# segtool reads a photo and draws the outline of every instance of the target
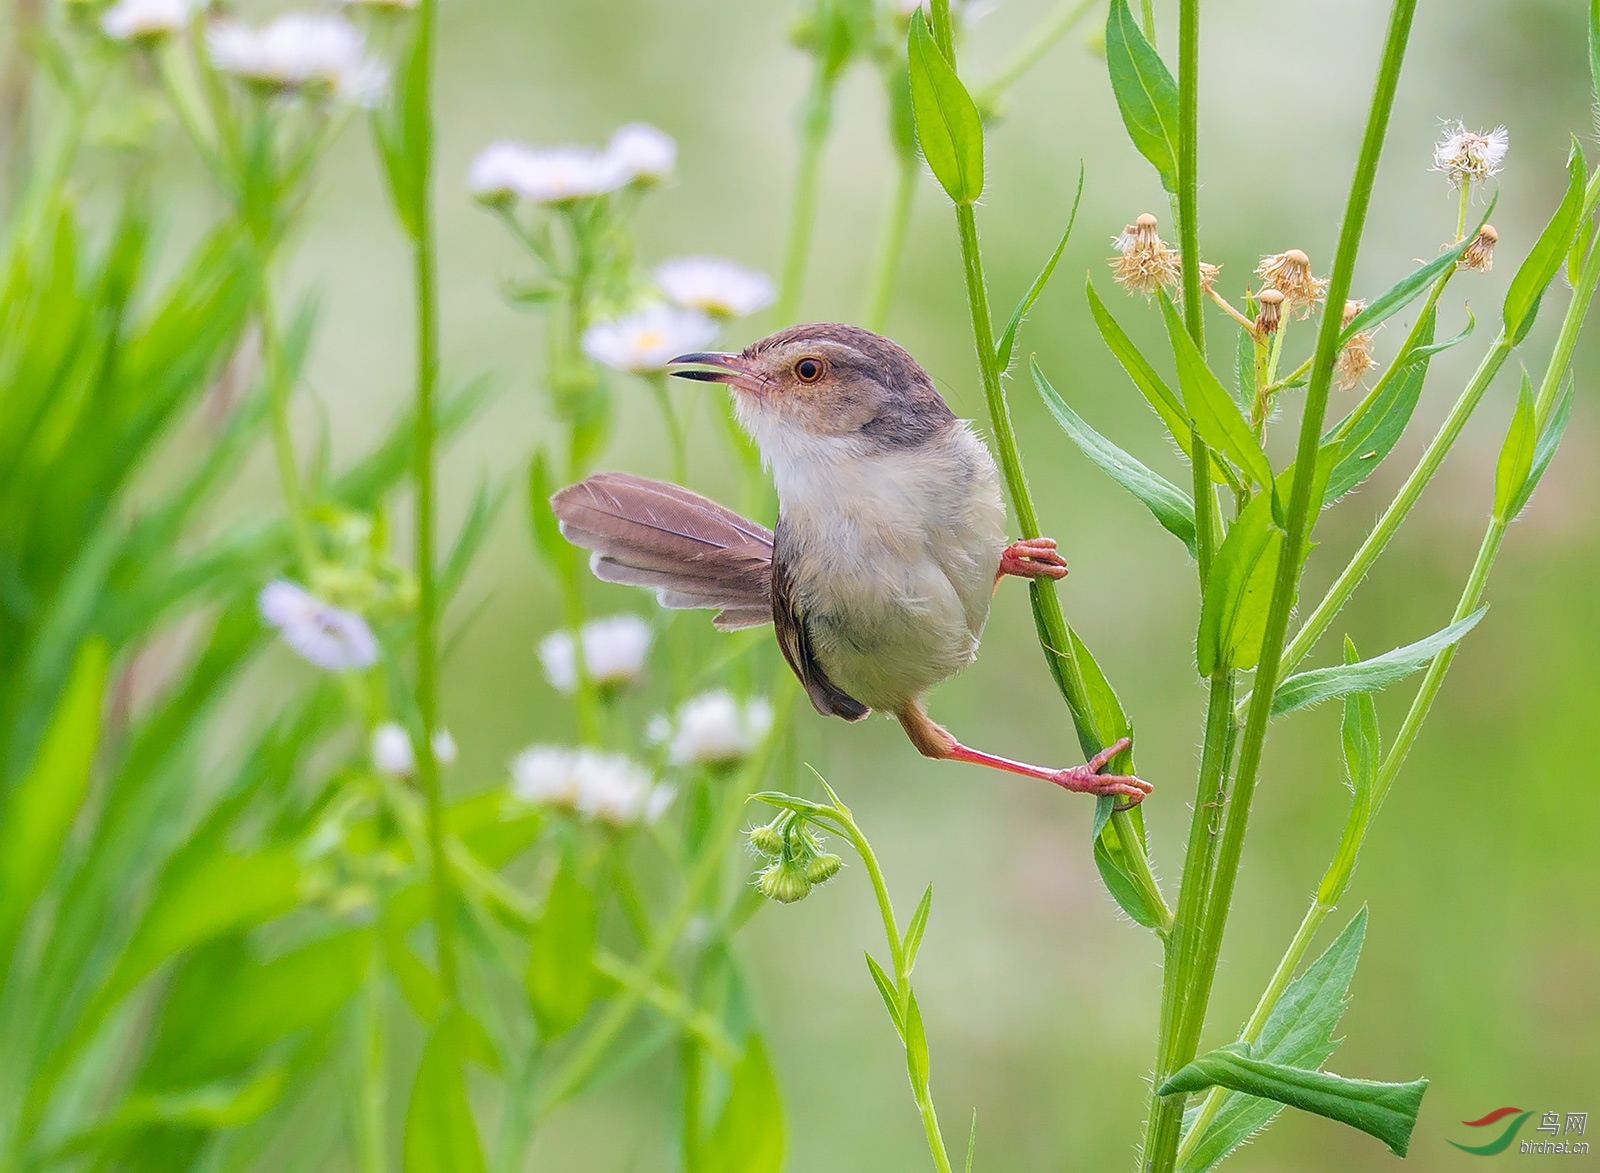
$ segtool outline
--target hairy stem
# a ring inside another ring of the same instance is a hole
[[[1253,793],[1259,774],[1267,724],[1303,557],[1316,514],[1313,499],[1316,461],[1338,347],[1341,322],[1338,314],[1328,313],[1322,317],[1297,448],[1294,483],[1287,512],[1287,524],[1268,612],[1262,655],[1240,747],[1238,773],[1225,816],[1212,886],[1200,928],[1198,952],[1188,984],[1180,995],[1186,1006],[1179,1016],[1180,1031],[1167,1054],[1175,1069],[1190,1061],[1196,1053],[1239,868]],[[1341,229],[1328,292],[1328,306],[1342,306],[1348,294],[1417,0],[1395,0],[1363,141]],[[1152,1173],[1170,1173],[1174,1166],[1186,1095],[1157,1096],[1148,1129],[1142,1167]]]

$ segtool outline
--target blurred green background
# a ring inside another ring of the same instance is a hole
[[[1600,411],[1590,385],[1600,359],[1592,337],[1579,347],[1577,399],[1566,445],[1501,559],[1487,621],[1471,635],[1366,852],[1339,923],[1366,901],[1374,914],[1334,1070],[1370,1078],[1432,1078],[1410,1164],[1430,1172],[1471,1163],[1443,1140],[1494,1106],[1600,1112],[1600,815],[1595,724],[1600,705]],[[935,1095],[954,1149],[976,1109],[979,1170],[1116,1169],[1129,1165],[1145,1105],[1159,983],[1156,941],[1123,918],[1099,884],[1088,849],[1091,804],[1026,782],[918,759],[890,723],[828,724],[805,712],[803,751],[857,810],[906,913],[929,879],[937,894],[917,981],[933,1052]],[[457,381],[488,372],[499,394],[445,462],[447,524],[482,477],[517,479],[547,426],[537,388],[542,351],[536,318],[507,306],[500,289],[525,265],[505,232],[467,199],[460,180],[473,153],[496,137],[599,143],[622,121],[650,120],[679,140],[679,180],[647,201],[638,225],[642,261],[699,251],[777,271],[794,168],[794,112],[809,66],[787,42],[788,5],[727,0],[445,0],[440,74],[440,223],[446,372]],[[1582,6],[1574,0],[1450,0],[1421,6],[1356,286],[1370,296],[1434,251],[1453,226],[1453,198],[1429,165],[1441,118],[1511,131],[1497,214],[1501,265],[1452,284],[1440,336],[1463,325],[1462,296],[1491,323],[1510,273],[1560,196],[1568,132],[1591,131]],[[1203,251],[1236,297],[1260,254],[1300,246],[1327,270],[1388,6],[1372,0],[1325,3],[1211,0],[1203,14],[1201,202]],[[1086,271],[1139,339],[1155,339],[1155,314],[1112,290],[1104,262],[1112,235],[1145,209],[1170,219],[1152,173],[1126,142],[1103,69],[1079,30],[1013,89],[992,138],[981,226],[996,304],[1010,306],[1061,232],[1081,159],[1088,170],[1078,232],[1020,341],[1089,422],[1174,479],[1180,474],[1157,425],[1092,331],[1081,288]],[[1173,890],[1198,751],[1201,693],[1193,676],[1194,576],[1180,549],[1056,432],[1023,379],[1011,388],[1040,510],[1074,569],[1061,591],[1069,615],[1117,685],[1138,730],[1141,772],[1159,787],[1145,807],[1161,875]],[[860,958],[881,941],[865,879],[856,868],[799,906],[766,908],[742,938],[789,1108],[792,1171],[922,1169],[927,1160],[898,1045]],[[363,127],[353,126],[335,151],[291,269],[294,287],[318,292],[324,312],[308,380],[332,423],[337,455],[362,451],[409,395],[411,285]],[[1344,819],[1335,705],[1287,721],[1273,734],[1205,1043],[1231,1039],[1301,915]],[[557,621],[554,588],[530,549],[521,499],[514,494],[460,608],[481,607],[446,666],[445,716],[463,750],[459,785],[488,783],[523,744],[569,736],[569,709],[543,681],[532,646]],[[1516,389],[1514,362],[1341,626],[1370,654],[1435,631],[1449,614],[1487,517],[1494,459]],[[858,66],[842,89],[803,316],[859,319],[868,262],[892,180],[879,78]],[[1021,588],[1003,586],[979,663],[933,697],[932,712],[976,745],[1065,765],[1078,755],[1065,712],[1044,671]],[[960,415],[983,416],[948,203],[924,181],[888,328],[923,361]],[[667,1168],[664,1061],[586,1098],[551,1123],[535,1167],[560,1171]],[[1490,339],[1487,323],[1472,342],[1436,360],[1421,409],[1390,466],[1325,518],[1308,585],[1319,592],[1358,541]],[[1342,1171],[1391,1161],[1370,1137],[1292,1112],[1229,1166],[1244,1171]],[[970,31],[963,72],[984,78],[1051,7],[1044,0],[1003,0]],[[667,475],[644,387],[619,378],[620,427],[601,465]],[[702,410],[696,488],[731,493],[736,482]],[[193,168],[177,181],[169,230],[178,236],[208,197]],[[654,609],[643,593],[595,587],[596,611]],[[265,458],[236,504],[277,500]],[[1526,360],[1546,346],[1565,292],[1558,282]],[[1379,705],[1391,736],[1409,694],[1403,685]],[[1171,49],[1176,16],[1158,3],[1162,48]],[[1410,325],[1404,317],[1379,336],[1379,360]]]

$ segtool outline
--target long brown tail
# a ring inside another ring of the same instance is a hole
[[[592,551],[591,569],[600,580],[652,588],[662,606],[670,608],[718,608],[713,623],[724,631],[772,622],[771,581],[773,538],[772,531],[680,486],[619,472],[601,472],[557,492],[550,500],[564,536],[574,544]]]

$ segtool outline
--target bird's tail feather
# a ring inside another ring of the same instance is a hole
[[[771,578],[773,539],[772,531],[680,486],[619,472],[601,472],[557,492],[550,500],[564,537],[591,552],[591,569],[601,580],[653,588],[661,605],[670,608],[718,608],[714,624],[723,630],[754,626],[772,621]]]

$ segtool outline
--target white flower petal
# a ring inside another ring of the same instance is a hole
[[[286,89],[319,88],[342,100],[367,107],[376,103],[386,84],[387,72],[382,63],[367,54],[365,41],[359,29],[342,15],[290,11],[256,28],[230,20],[214,24],[207,32],[207,47],[215,68],[257,83]]]
[[[372,733],[370,751],[374,767],[381,773],[395,777],[406,777],[413,773],[416,765],[409,733],[397,722],[386,722],[377,726]]]
[[[715,690],[693,698],[683,704],[678,711],[675,731],[668,748],[668,759],[672,764],[682,766],[723,765],[742,759],[755,749],[771,727],[773,715],[770,703],[763,698],[753,698],[742,705],[726,690]]]
[[[186,26],[193,12],[203,7],[201,0],[120,0],[102,14],[100,22],[102,31],[112,39],[124,41],[154,38],[180,31]]]
[[[677,148],[673,137],[646,123],[632,123],[619,128],[611,137],[605,153],[612,163],[625,172],[631,180],[659,181],[671,174],[676,164]]]
[[[703,311],[715,317],[745,317],[764,309],[776,299],[775,287],[765,274],[719,258],[694,256],[668,260],[658,265],[653,274],[656,284],[667,297],[678,305]]]
[[[649,373],[664,370],[672,358],[683,353],[703,349],[716,337],[717,324],[699,310],[656,304],[613,321],[595,322],[585,332],[582,339],[583,351],[593,360],[614,369],[636,373]]]
[[[277,628],[285,642],[308,662],[328,670],[365,669],[377,660],[377,642],[370,628],[361,616],[325,603],[288,580],[275,580],[262,589],[258,597],[258,608],[264,619]]]

